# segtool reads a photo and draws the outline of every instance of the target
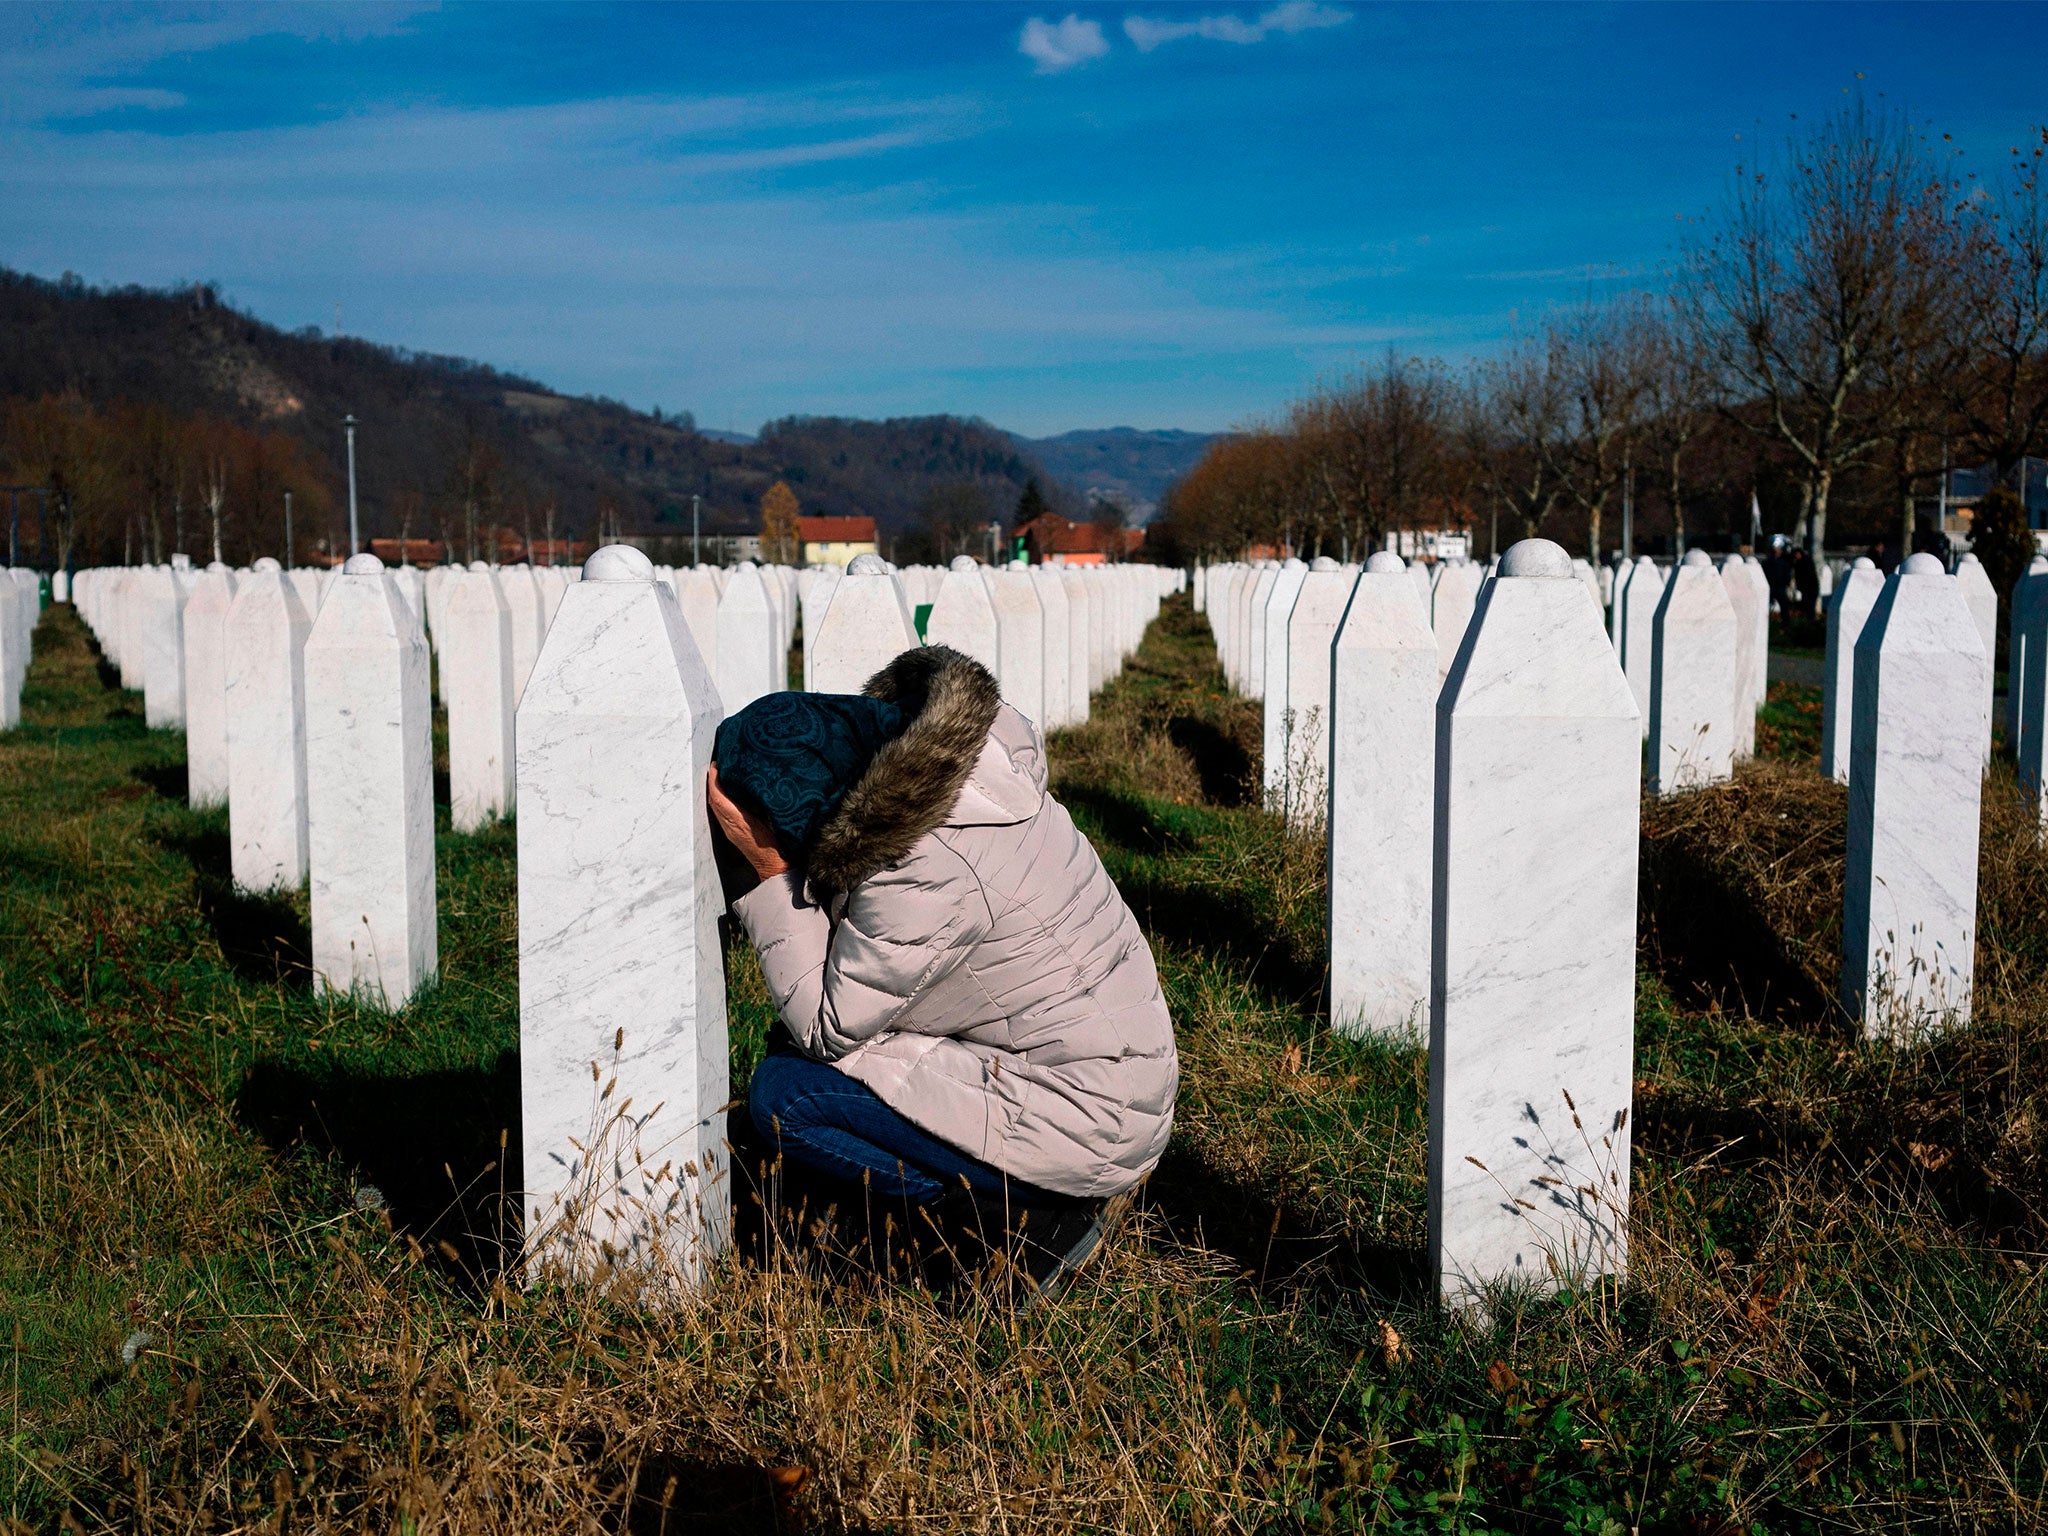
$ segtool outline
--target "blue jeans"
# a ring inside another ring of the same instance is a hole
[[[927,1205],[965,1181],[975,1192],[1024,1204],[1059,1204],[1062,1198],[1043,1192],[930,1136],[885,1104],[872,1090],[832,1067],[787,1050],[770,1053],[754,1071],[749,1092],[749,1114],[760,1133],[778,1153],[889,1199]]]

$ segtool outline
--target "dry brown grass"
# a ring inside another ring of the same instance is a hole
[[[1727,789],[1647,808],[1630,1280],[1456,1320],[1434,1310],[1421,1269],[1423,1052],[1333,1039],[1320,1019],[1320,861],[1251,804],[1255,707],[1217,696],[1199,622],[1174,608],[1090,728],[1054,745],[1059,785],[1148,925],[1180,1031],[1184,1077],[1175,1142],[1136,1221],[1075,1288],[1032,1310],[998,1287],[948,1297],[848,1275],[800,1219],[741,1245],[700,1292],[653,1302],[635,1279],[508,1289],[459,1227],[461,1188],[496,1187],[496,1122],[412,1204],[357,1208],[379,1140],[300,1141],[250,1111],[251,1084],[265,1072],[307,1082],[318,1114],[339,1115],[343,1091],[416,1117],[373,1122],[384,1141],[432,1147],[490,1091],[512,1031],[510,849],[503,836],[443,843],[444,984],[399,1022],[233,969],[201,886],[207,828],[127,792],[159,751],[84,683],[49,705],[78,739],[0,742],[50,753],[35,775],[0,776],[10,868],[0,972],[0,1285],[8,1510],[38,1528],[174,1531],[902,1530],[940,1532],[1277,1530],[2021,1531],[2042,1525],[2048,1361],[2041,1171],[2047,872],[2023,806],[1995,787],[1986,802],[1980,1018],[1967,1030],[1915,1050],[1861,1049],[1827,1015],[1840,878],[1839,794],[1812,775],[1758,764]],[[730,962],[737,1078],[758,1054],[767,1000],[742,950]]]

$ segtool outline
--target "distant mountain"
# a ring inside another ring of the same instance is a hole
[[[1084,496],[1095,490],[1112,492],[1135,510],[1149,514],[1171,483],[1189,471],[1221,434],[1168,430],[1142,430],[1119,427],[1102,430],[1076,430],[1048,438],[1030,439],[1010,434],[1017,445],[1063,482]]]
[[[486,463],[484,519],[519,527],[551,504],[559,509],[558,532],[587,539],[600,522],[639,534],[688,532],[693,496],[701,499],[705,533],[756,531],[761,494],[778,478],[789,482],[807,513],[873,515],[887,535],[924,527],[935,495],[960,496],[965,483],[992,516],[1007,516],[1027,481],[1059,478],[1026,447],[986,423],[946,415],[872,422],[796,416],[767,424],[757,438],[696,429],[690,416],[643,413],[608,399],[570,396],[483,364],[304,330],[288,333],[236,310],[205,284],[172,290],[92,288],[74,279],[53,282],[0,269],[0,401],[60,396],[104,409],[127,403],[296,439],[331,500],[345,484],[343,417],[357,418],[356,453],[365,536],[395,536],[403,504],[416,536],[460,526],[462,465]],[[118,558],[123,513],[103,533]]]

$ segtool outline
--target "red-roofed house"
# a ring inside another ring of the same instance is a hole
[[[1145,530],[1073,522],[1056,513],[1046,512],[1013,529],[1013,540],[1022,539],[1026,558],[1032,563],[1087,565],[1104,563],[1107,558],[1128,559],[1144,544]]]
[[[877,553],[875,519],[868,516],[799,516],[798,524],[803,563],[807,565],[832,564],[847,565],[856,555]]]

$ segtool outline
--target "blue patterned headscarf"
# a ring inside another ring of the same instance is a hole
[[[896,705],[861,695],[780,692],[768,694],[719,724],[713,751],[721,786],[751,799],[794,847],[807,850],[819,829],[859,779],[879,749],[904,727],[903,713]]]

